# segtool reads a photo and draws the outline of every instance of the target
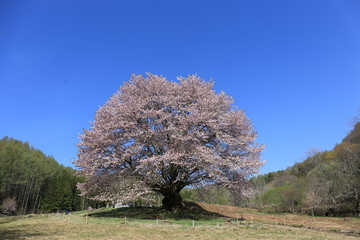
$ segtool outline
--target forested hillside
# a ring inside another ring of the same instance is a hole
[[[6,137],[4,137],[0,142],[0,207],[2,203],[4,209],[4,202],[8,204],[15,203],[16,207],[15,211],[20,214],[39,212],[51,212],[59,210],[66,210],[79,209],[81,204],[81,199],[76,188],[76,184],[80,179],[74,175],[74,169],[60,165],[51,157],[46,156],[40,151],[35,149],[26,143]]]
[[[304,161],[296,164],[283,171],[273,172],[253,178],[252,181],[254,185],[254,193],[250,203],[255,207],[266,210],[272,210],[278,212],[304,212],[317,215],[355,215],[359,214],[360,194],[360,122],[358,122],[350,133],[345,137],[341,143],[335,146],[332,151],[314,152]]]

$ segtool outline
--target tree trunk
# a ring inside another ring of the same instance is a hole
[[[35,213],[37,204],[38,203],[39,191],[39,189],[36,194],[35,199],[33,205],[32,213]]]
[[[360,216],[360,198],[357,193],[356,197],[355,210],[355,214],[356,216]]]
[[[184,204],[181,196],[179,192],[172,190],[167,190],[162,193],[164,197],[162,201],[163,207],[165,209],[168,211],[173,212],[175,212],[184,207]]]
[[[38,202],[37,212],[39,215],[40,212],[39,211],[41,204],[41,195]],[[41,210],[41,212],[42,212],[42,211]]]

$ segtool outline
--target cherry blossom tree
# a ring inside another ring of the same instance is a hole
[[[78,144],[78,157],[75,163],[81,175],[85,176],[86,182],[79,184],[82,194],[97,200],[110,201],[123,201],[145,197],[154,192],[163,194],[163,207],[171,212],[185,206],[179,193],[186,186],[201,186],[209,184],[215,184],[229,189],[238,190],[246,187],[248,178],[256,173],[263,164],[259,158],[263,147],[255,142],[257,135],[251,123],[242,110],[237,109],[232,98],[223,92],[217,94],[213,89],[213,82],[206,82],[196,75],[192,75],[185,78],[179,77],[176,82],[167,80],[162,76],[147,74],[147,76],[137,75],[132,75],[130,81],[124,83],[116,93],[97,111],[90,130],[86,130],[79,136],[81,140]]]

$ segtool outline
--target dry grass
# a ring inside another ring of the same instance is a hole
[[[146,239],[203,239],[296,239],[358,239],[358,236],[348,236],[340,233],[315,230],[257,222],[252,223],[248,220],[240,222],[229,222],[223,219],[218,219],[199,221],[195,221],[195,227],[192,227],[192,219],[173,220],[175,219],[154,220],[128,219],[125,225],[124,223],[125,219],[112,217],[89,217],[86,225],[86,217],[87,211],[79,214],[61,215],[34,215],[0,218],[0,239],[4,240],[7,239],[76,239],[135,239],[139,240]],[[224,215],[226,215],[234,210],[240,210],[229,207],[222,207]],[[218,208],[218,206],[209,206],[206,207]]]
[[[269,223],[274,224],[303,227],[321,230],[326,230],[344,232],[349,232],[360,233],[360,218],[353,218],[349,217],[343,218],[317,217],[313,218],[307,215],[287,214],[268,214],[260,213],[253,209],[240,208],[231,206],[226,206],[214,204],[207,204],[199,203],[199,205],[208,211],[213,212],[219,213],[226,216],[234,218],[238,217],[240,218],[242,217],[249,221],[249,220],[258,221],[265,223]]]

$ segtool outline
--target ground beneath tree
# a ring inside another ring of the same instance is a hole
[[[192,202],[184,201],[184,206],[182,209],[175,212],[169,212],[164,209],[160,207],[144,207],[122,208],[112,209],[108,211],[95,212],[88,215],[90,216],[97,217],[124,217],[136,219],[183,219],[204,220],[208,220],[222,218],[227,218],[227,217],[217,212],[212,212],[207,210],[198,204]]]

